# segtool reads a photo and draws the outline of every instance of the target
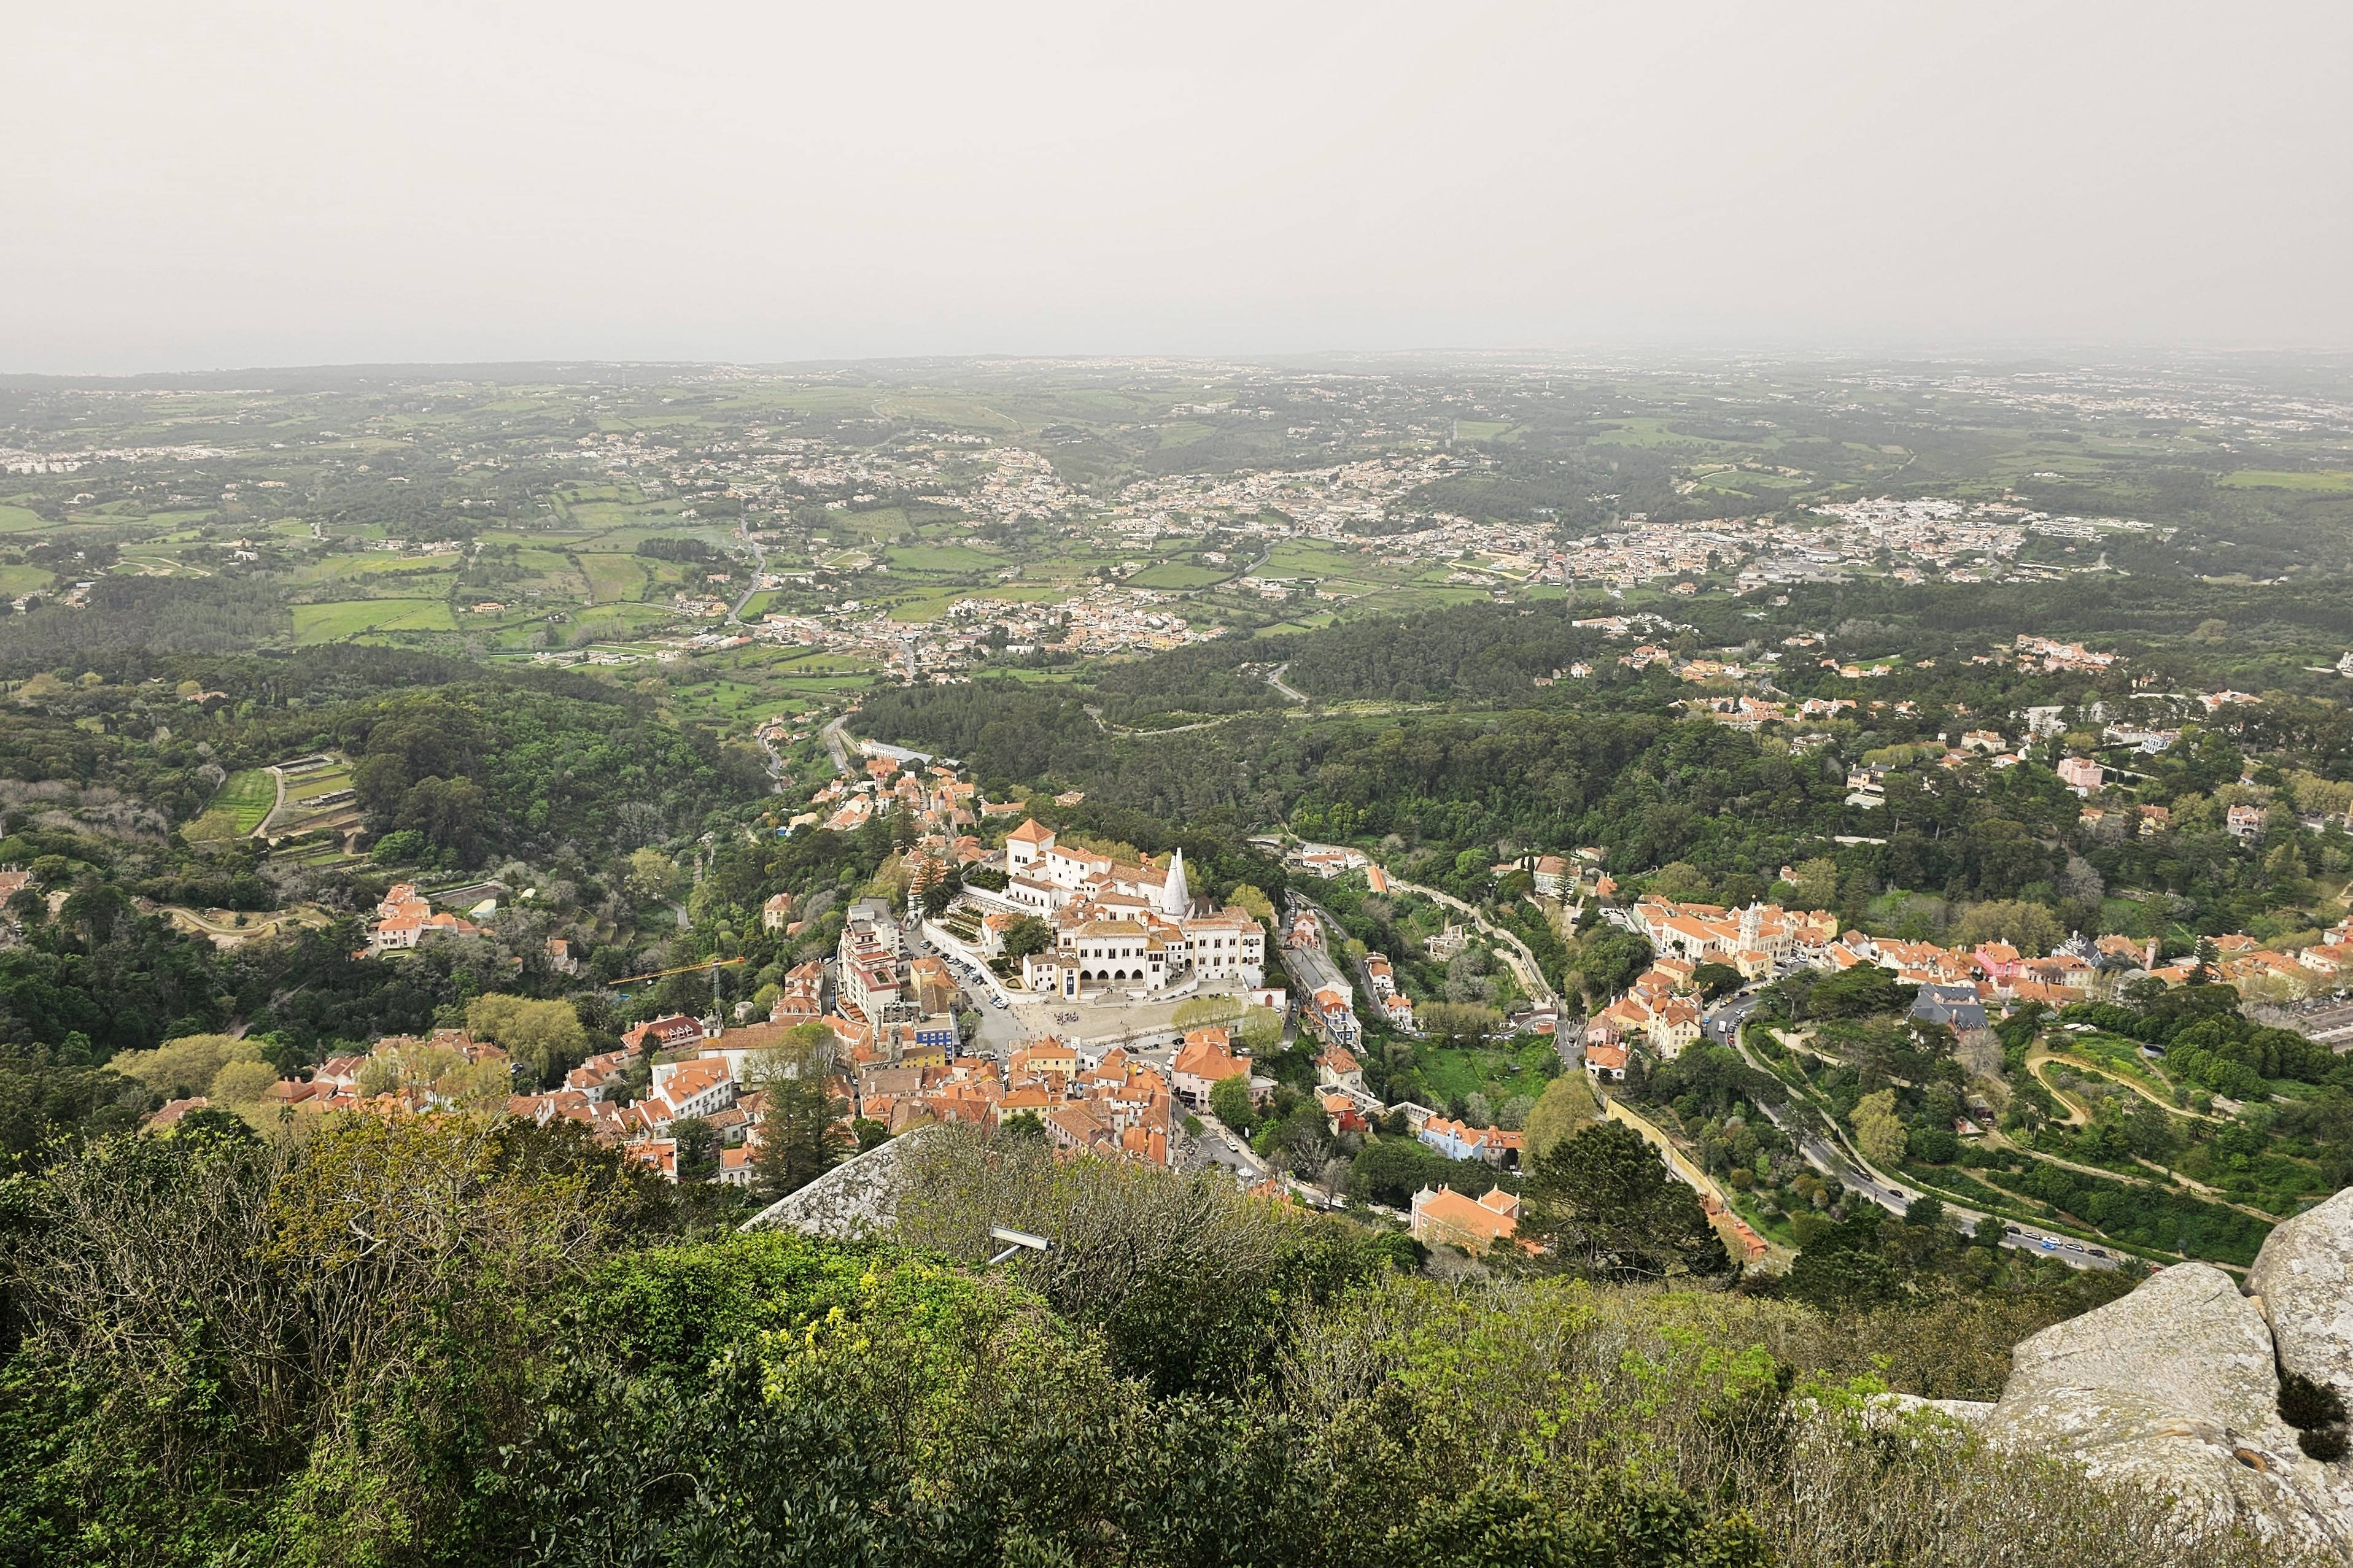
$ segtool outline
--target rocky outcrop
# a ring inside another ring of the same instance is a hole
[[[2306,1441],[2307,1451],[2340,1456],[2323,1468],[2339,1516],[2353,1522],[2353,1457],[2348,1457],[2347,1415],[2353,1410],[2353,1188],[2348,1188],[2312,1209],[2277,1226],[2267,1237],[2249,1274],[2247,1288],[2271,1329],[2278,1366],[2290,1381],[2301,1378],[2327,1392],[2317,1403],[2309,1385],[2288,1413],[2327,1440],[2324,1446]],[[2333,1404],[2332,1411],[2315,1411],[2315,1403]]]
[[[2273,1334],[2282,1369],[2332,1387],[2348,1408],[2353,1408],[2353,1188],[2348,1188],[2315,1208],[2277,1226],[2267,1238],[2249,1275],[2247,1290],[2259,1300]]]
[[[906,1154],[923,1134],[920,1129],[891,1140],[840,1164],[801,1189],[769,1205],[742,1226],[744,1231],[775,1226],[836,1239],[855,1239],[887,1227],[892,1220]]]
[[[2265,1536],[2353,1559],[2353,1515],[2337,1494],[2340,1466],[2325,1465],[2302,1452],[2296,1430],[2281,1418],[2272,1332],[2261,1307],[2219,1268],[2190,1262],[2162,1270],[2127,1297],[2037,1334],[2015,1348],[2012,1373],[1998,1403],[1978,1428],[1996,1447],[2073,1459],[2098,1479],[2143,1486],[2175,1496],[2185,1509],[2214,1521],[2239,1520]]]
[[[1992,1403],[1962,1400],[1934,1398],[1893,1392],[1873,1396],[1870,1403],[1870,1418],[1877,1425],[1899,1424],[1902,1418],[1921,1412],[1930,1412],[1968,1426],[1976,1426],[1998,1407]]]

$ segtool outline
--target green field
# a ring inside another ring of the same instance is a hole
[[[11,597],[46,589],[55,581],[52,574],[42,568],[26,565],[0,565],[0,595]]]
[[[1592,445],[1618,445],[1645,447],[1693,446],[1697,447],[1725,447],[1727,443],[1682,434],[1668,428],[1672,420],[1665,416],[1630,418],[1613,421],[1590,438]]]
[[[1812,482],[1807,479],[1781,475],[1726,469],[1696,476],[1696,482],[1706,489],[1736,493],[1762,490],[1794,490],[1807,488]]]
[[[1395,615],[1463,604],[1487,602],[1491,596],[1490,590],[1465,585],[1424,585],[1418,584],[1377,590],[1348,602],[1341,610],[1322,618],[1316,624],[1334,618],[1357,619],[1368,614]]]
[[[334,554],[305,563],[298,576],[304,581],[343,581],[401,574],[440,574],[453,571],[458,556],[422,557],[403,553],[371,552],[364,553]]]
[[[885,552],[885,559],[893,571],[938,574],[964,574],[997,570],[1008,564],[1002,557],[956,544],[927,544],[909,547],[892,547]]]
[[[1124,579],[1128,585],[1150,589],[1179,591],[1207,587],[1226,580],[1232,574],[1181,562],[1169,561],[1155,563]]]
[[[290,809],[305,805],[322,795],[352,787],[351,773],[347,767],[334,766],[303,773],[290,780],[287,788],[287,798]]]
[[[617,603],[575,612],[573,619],[575,626],[586,629],[593,639],[633,640],[647,627],[667,624],[672,617],[671,612],[662,607],[633,603]]]
[[[1550,1043],[1531,1045],[1516,1052],[1496,1049],[1425,1047],[1419,1053],[1420,1070],[1430,1088],[1449,1096],[1482,1092],[1498,1106],[1514,1096],[1539,1097],[1550,1077],[1558,1071]]]
[[[649,586],[649,574],[639,557],[605,552],[582,552],[579,557],[581,567],[587,578],[595,602],[600,604],[643,599]]]
[[[2353,470],[2301,471],[2239,470],[2215,480],[2217,486],[2242,489],[2263,488],[2320,492],[2353,492]]]
[[[0,504],[0,532],[29,531],[55,526],[30,510],[14,505]]]
[[[941,616],[955,603],[970,595],[970,590],[951,586],[944,586],[881,595],[865,601],[869,605],[884,609],[893,620],[902,624],[928,623]]]
[[[306,645],[337,641],[372,631],[454,631],[456,626],[447,602],[441,599],[387,598],[292,606],[296,644]]]
[[[1372,558],[1356,552],[1312,543],[1288,542],[1276,545],[1256,575],[1281,578],[1305,576],[1323,578],[1350,576],[1362,574],[1374,564]]]
[[[247,836],[259,826],[275,804],[277,784],[272,775],[261,770],[242,770],[229,775],[205,812],[183,829],[184,836],[192,841],[227,841]]]

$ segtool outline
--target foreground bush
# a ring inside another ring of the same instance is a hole
[[[845,1245],[775,1233],[702,1235],[603,1150],[524,1127],[458,1119],[332,1124],[299,1144],[122,1139],[5,1189],[12,1333],[0,1377],[0,1559],[11,1563],[820,1564],[1441,1568],[1931,1564],[2259,1568],[2281,1561],[2253,1542],[2179,1524],[2161,1500],[2101,1490],[2062,1465],[1993,1457],[1935,1417],[1890,1424],[1868,1404],[1886,1371],[1915,1387],[1981,1381],[2008,1321],[1998,1305],[1833,1321],[1799,1304],[1713,1289],[1631,1288],[1548,1277],[1448,1286],[1399,1269],[1400,1249],[1339,1223],[1253,1202],[1225,1185],[942,1138],[914,1163],[923,1180],[891,1241]],[[996,1270],[975,1265],[991,1219],[1054,1234],[1057,1251]]]

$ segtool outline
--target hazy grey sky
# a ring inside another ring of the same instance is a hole
[[[6,0],[0,38],[0,370],[103,371],[348,362],[560,357],[779,359],[895,354],[1695,344],[1778,347],[2088,341],[2353,348],[2353,8],[2337,0],[2191,4],[1886,0],[1865,4],[1235,4],[517,3]]]

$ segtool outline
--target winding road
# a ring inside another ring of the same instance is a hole
[[[1562,1000],[1543,976],[1535,959],[1519,937],[1494,925],[1474,906],[1440,890],[1390,876],[1389,886],[1395,890],[1418,894],[1462,914],[1496,944],[1506,964],[1512,968],[1525,993],[1540,1005],[1556,1008],[1563,1006]]]
[[[2072,1056],[2058,1054],[2039,1047],[2028,1056],[2026,1066],[2042,1086],[2075,1112],[2069,1124],[2081,1124],[2085,1118],[2081,1107],[2042,1076],[2039,1068],[2047,1064],[2055,1063],[2079,1072],[2086,1072],[2121,1085],[2172,1115],[2222,1123],[2230,1118],[2204,1114],[2172,1105],[2149,1089],[2109,1068]]]
[[[1768,1120],[1788,1137],[1812,1168],[1866,1195],[1878,1205],[1901,1217],[1922,1194],[1876,1169],[1860,1154],[1832,1121],[1824,1120],[1834,1143],[1795,1124],[1785,1110],[1758,1101]],[[2115,1268],[2120,1260],[2116,1256],[2091,1254],[2090,1244],[2063,1234],[2047,1232],[2024,1223],[1997,1216],[2006,1227],[2002,1246],[2038,1255],[2056,1257],[2073,1268]],[[1778,1082],[1785,1082],[1748,1047],[1739,1026],[1757,1003],[1754,994],[1743,991],[1710,1015],[1704,1027],[1711,1037],[1731,1044],[1748,1066]],[[1947,1215],[1973,1226],[1988,1215],[1936,1194]]]

